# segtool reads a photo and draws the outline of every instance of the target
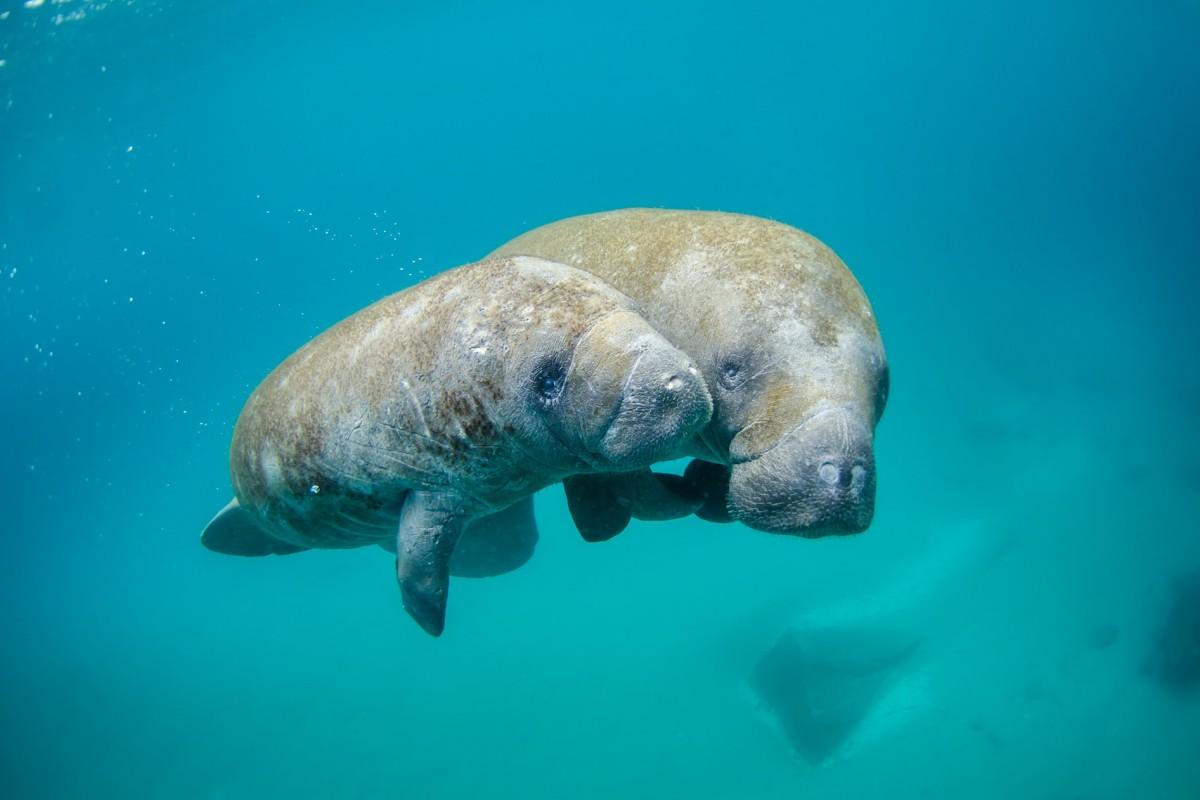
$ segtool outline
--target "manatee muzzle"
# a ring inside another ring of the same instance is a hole
[[[636,360],[625,382],[618,412],[605,432],[598,451],[613,467],[633,469],[664,459],[677,457],[686,442],[708,424],[713,410],[711,397],[697,367],[677,349],[659,346],[650,348]]]
[[[775,445],[752,458],[733,465],[727,500],[728,509],[733,517],[756,529],[813,538],[862,532],[869,526],[874,514],[876,484],[872,428],[851,409],[833,408],[814,415],[785,436]]]

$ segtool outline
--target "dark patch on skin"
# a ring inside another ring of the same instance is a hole
[[[810,330],[810,335],[814,343],[823,347],[829,347],[836,346],[838,342],[838,334],[836,328],[828,317],[822,316],[816,317]]]
[[[495,380],[489,377],[483,377],[476,383],[482,394],[493,404],[501,401],[503,396],[503,392]]]
[[[447,407],[465,435],[465,440],[456,437],[452,443],[457,447],[474,447],[491,445],[497,441],[497,429],[490,418],[484,405],[475,397],[464,392],[452,392],[447,395]]]

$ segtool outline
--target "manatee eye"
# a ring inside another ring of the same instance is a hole
[[[736,389],[744,382],[746,370],[746,358],[743,354],[728,355],[718,363],[718,380],[725,389]]]
[[[565,384],[566,374],[565,368],[560,362],[549,360],[539,365],[533,376],[533,389],[538,400],[544,404],[550,404],[556,401],[562,393]]]

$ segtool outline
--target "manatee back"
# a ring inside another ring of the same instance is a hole
[[[720,316],[719,309],[736,299],[744,311],[769,316],[787,312],[810,319],[810,336],[819,344],[834,335],[837,328],[855,327],[870,339],[879,340],[878,326],[866,295],[849,269],[827,245],[795,227],[759,217],[723,212],[652,209],[626,209],[573,217],[548,224],[517,237],[493,252],[493,256],[528,255],[551,259],[592,272],[638,301],[668,336],[708,322],[697,318],[697,306],[709,306],[711,315]]]

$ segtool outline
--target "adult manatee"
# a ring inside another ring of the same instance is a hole
[[[406,609],[425,630],[436,636],[443,631],[451,559],[464,527],[478,520],[471,543],[477,554],[493,534],[507,542],[514,528],[533,525],[528,505],[533,491],[573,474],[639,469],[672,453],[707,423],[713,406],[694,364],[639,316],[632,301],[589,273],[536,258],[496,258],[452,270],[377,302],[319,335],[276,368],[250,396],[235,426],[230,459],[236,498],[207,527],[201,539],[211,550],[244,555],[291,552],[307,548],[345,548],[396,540],[397,572]]]
[[[880,334],[867,297],[848,269],[829,247],[794,227],[753,216],[713,212],[631,209],[565,219],[531,231],[502,246],[494,255],[528,255],[549,258],[587,270],[638,301],[648,321],[697,360],[714,400],[712,420],[683,450],[697,458],[685,473],[705,519],[736,519],[761,530],[812,537],[863,531],[873,518],[876,481],[872,437],[888,396],[888,369]],[[603,538],[620,530],[629,519],[611,514],[615,496],[638,491],[614,485],[617,480],[632,486],[634,477],[594,480],[583,477],[567,482],[568,501],[587,538]],[[638,486],[653,485],[641,476]],[[627,502],[635,517],[636,503]]]

